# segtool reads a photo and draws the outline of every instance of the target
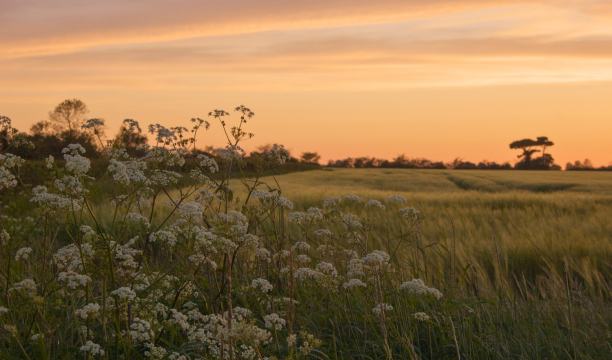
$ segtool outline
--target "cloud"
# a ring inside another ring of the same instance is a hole
[[[22,0],[3,3],[3,10],[0,14],[0,21],[3,25],[3,35],[0,39],[0,56],[10,57],[69,52],[93,46],[116,44],[168,41],[197,37],[248,33],[274,30],[327,28],[396,22],[462,11],[519,4],[534,3],[526,0],[382,0],[378,1],[360,0],[320,0],[298,1],[266,0],[251,1],[247,0],[204,1],[198,0],[110,0],[105,1],[77,0]],[[555,3],[569,1],[542,0],[537,3]]]

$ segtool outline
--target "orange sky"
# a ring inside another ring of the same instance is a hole
[[[467,160],[515,161],[516,153],[507,147],[511,141],[527,137],[547,136],[557,144],[549,150],[559,164],[589,157],[596,165],[609,165],[612,155],[612,1],[594,0],[523,1],[515,0],[311,0],[307,1],[247,0],[202,1],[190,0],[112,0],[100,1],[78,0],[19,0],[0,3],[0,114],[11,117],[15,126],[24,131],[65,98],[80,98],[90,107],[92,117],[106,118],[110,134],[114,134],[123,118],[134,118],[143,124],[186,125],[191,117],[203,117],[214,108],[229,110],[242,103],[257,113],[250,126],[257,136],[246,145],[247,150],[264,143],[283,143],[295,153],[317,150],[325,159],[361,156],[393,157],[399,154],[449,161],[458,156]],[[220,128],[216,123],[200,142],[220,146]]]

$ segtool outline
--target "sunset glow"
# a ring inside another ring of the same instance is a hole
[[[360,156],[393,157],[399,154],[448,161],[458,157],[475,162],[485,159],[501,162],[515,160],[518,153],[507,148],[510,141],[547,135],[556,144],[550,151],[557,164],[588,158],[596,165],[608,165],[612,159],[612,9],[611,1],[574,0],[548,1],[480,0],[282,1],[222,1],[162,0],[59,1],[26,0],[4,1],[0,7],[0,115],[10,116],[15,127],[25,132],[64,99],[79,98],[89,106],[91,116],[107,120],[107,135],[115,135],[122,119],[133,118],[142,124],[187,125],[191,117],[203,117],[214,108],[229,110],[242,103],[257,113],[249,129],[257,135],[244,147],[248,150],[265,143],[282,143],[296,155],[304,151],[319,151],[324,160]],[[205,133],[199,139],[203,144],[222,145],[207,140]],[[214,123],[209,131],[220,132],[220,127]]]

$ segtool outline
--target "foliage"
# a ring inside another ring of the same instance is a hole
[[[522,160],[515,165],[515,169],[530,170],[560,170],[560,166],[554,165],[554,160],[551,155],[545,153],[546,147],[552,146],[555,144],[551,141],[549,141],[547,137],[538,137],[537,140],[526,139],[515,141],[510,144],[510,149],[519,149],[524,152],[516,157]],[[533,154],[542,151],[542,156],[541,156],[532,160]],[[542,150],[536,149],[536,148],[541,146]]]
[[[610,314],[602,311],[597,319],[584,307],[571,307],[584,298],[567,261],[564,267],[553,260],[544,278],[511,282],[496,241],[492,268],[463,263],[457,243],[435,244],[426,241],[421,230],[425,216],[399,194],[365,201],[357,195],[334,196],[298,212],[275,177],[263,178],[264,173],[289,161],[289,153],[280,144],[250,155],[254,177],[241,176],[247,166],[240,143],[253,136],[243,127],[255,114],[241,105],[235,109],[241,118],[235,126],[227,125],[227,111],[215,110],[208,115],[219,122],[229,144],[208,154],[196,151],[195,141],[198,131],[210,127],[206,120],[193,119],[193,128],[149,126],[156,145],[143,144],[136,149],[145,155],[130,155],[120,141],[108,143],[103,153],[109,163],[106,173],[98,178],[91,176],[91,162],[80,144],[70,144],[64,149],[62,163],[49,156],[45,167],[53,180],[30,189],[22,184],[29,206],[1,217],[0,288],[0,352],[6,358],[211,359],[386,358],[439,358],[556,357],[569,352],[573,357],[602,355],[607,336],[603,324],[610,323]],[[10,138],[0,160],[0,185],[13,188],[19,183],[22,160],[5,151],[24,144],[3,117]],[[516,319],[518,312],[530,321],[520,328]],[[138,132],[137,122],[125,122],[129,131]],[[599,330],[582,335],[574,326]],[[516,283],[523,294],[517,298]],[[572,322],[579,317],[584,324]]]

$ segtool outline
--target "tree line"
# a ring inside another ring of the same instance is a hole
[[[528,138],[512,142],[508,147],[512,150],[518,150],[522,151],[517,156],[519,160],[513,166],[510,162],[498,163],[485,160],[478,163],[474,163],[457,158],[451,162],[434,161],[424,158],[408,158],[404,153],[390,160],[370,157],[347,158],[339,160],[329,160],[326,167],[349,168],[396,168],[419,169],[444,169],[485,170],[561,170],[561,166],[554,163],[554,159],[551,154],[546,153],[546,149],[555,144],[543,135],[534,140]],[[587,158],[584,162],[567,163],[565,170],[589,170],[612,171],[612,165],[595,168]],[[307,152],[302,154],[302,161],[311,162],[314,158],[318,162],[320,156],[315,152]],[[534,156],[540,152],[542,156]]]
[[[128,153],[139,156],[138,146],[148,143],[148,139],[145,134],[128,131],[124,122],[117,134],[110,139],[106,139],[104,120],[100,119],[95,124],[92,131],[85,131],[82,127],[89,118],[90,111],[85,103],[77,99],[66,99],[49,112],[47,118],[32,125],[26,136],[27,140],[34,144],[33,148],[22,147],[15,149],[15,154],[29,160],[41,160],[51,155],[57,158],[62,158],[62,151],[68,144],[79,143],[85,148],[89,158],[104,158],[102,141],[111,142],[116,141],[124,145]],[[519,161],[513,165],[508,162],[498,163],[485,160],[474,163],[457,158],[451,162],[434,161],[426,158],[410,158],[402,154],[390,160],[373,157],[350,157],[338,160],[329,160],[326,166],[341,168],[390,168],[423,169],[510,170],[562,170],[555,162],[551,154],[545,150],[555,144],[544,136],[534,139],[524,139],[512,142],[509,146],[511,150],[520,150]],[[608,166],[594,167],[589,159],[566,164],[565,170],[589,170],[612,171],[612,163]],[[316,152],[303,152],[299,159],[292,157],[290,163],[299,163],[313,167],[320,166],[321,156]],[[244,154],[247,162],[249,157],[262,153],[271,148],[271,143],[259,147],[248,155]],[[211,154],[213,150],[211,146],[200,149],[199,153]],[[0,149],[7,147],[6,136],[0,140]],[[541,156],[535,157],[539,152]]]

